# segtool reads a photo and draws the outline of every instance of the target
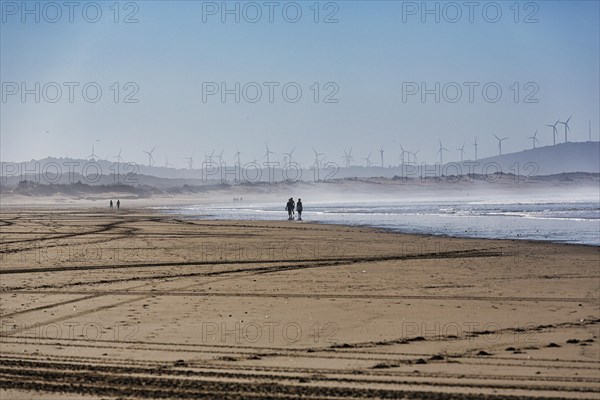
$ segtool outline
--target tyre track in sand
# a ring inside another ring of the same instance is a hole
[[[334,258],[278,259],[258,260],[254,259],[240,260],[213,260],[149,263],[141,263],[117,265],[84,265],[67,267],[61,266],[29,268],[5,268],[0,270],[0,274],[19,274],[41,272],[58,272],[71,270],[76,271],[107,269],[111,270],[132,268],[149,267],[187,266],[220,265],[284,262],[312,262],[333,261],[347,264],[377,262],[431,259],[449,259],[510,256],[510,254],[499,251],[491,251],[499,248],[492,248],[472,250],[462,250],[443,252],[420,253],[386,256],[348,257]]]
[[[391,376],[462,377],[486,379],[507,379],[522,380],[523,376],[499,375],[486,375],[445,372],[406,371],[393,368],[382,369],[378,368],[364,369],[358,373],[354,369],[331,368],[315,368],[262,365],[251,365],[251,372],[248,365],[236,365],[234,360],[223,364],[216,359],[208,361],[194,360],[186,361],[184,366],[198,370],[224,371],[241,371],[245,373],[254,372],[330,374],[342,375],[357,374],[361,376],[369,376],[384,377]],[[555,365],[556,359],[504,357],[483,358],[464,354],[448,356],[450,360],[464,364],[482,366],[502,366],[538,368],[553,370],[574,369],[584,371],[597,371],[600,361],[563,360],[564,365]],[[6,351],[0,358],[19,361],[36,361],[93,365],[113,365],[131,367],[158,368],[171,368],[175,366],[173,362],[149,360],[109,359],[97,357],[48,355],[40,356],[24,356],[23,353]],[[331,357],[306,353],[304,350],[279,349],[278,353],[250,352],[243,352],[231,353],[212,351],[206,352],[212,354],[240,354],[236,361],[253,360],[272,357],[287,357],[294,355],[304,358],[316,358],[331,359]],[[380,355],[413,357],[405,360],[407,365],[421,357],[433,357],[430,353],[414,353],[386,353]],[[600,383],[600,377],[589,378],[561,376],[560,380],[564,382],[579,382]],[[377,362],[386,360],[383,358],[371,358],[351,357],[341,352],[340,359],[370,361]],[[553,381],[558,379],[554,376],[535,375],[527,377],[528,380],[545,381]],[[445,360],[427,361],[430,363],[443,364]],[[22,342],[17,343],[34,344],[34,342]],[[249,350],[259,350],[262,348],[249,348]],[[575,364],[589,364],[589,366],[573,365]],[[109,349],[117,349],[112,347],[99,347]],[[180,350],[182,353],[189,350]],[[48,346],[56,344],[48,343]],[[399,361],[395,357],[393,361]],[[223,348],[230,347],[222,345]]]
[[[294,376],[275,374],[238,373],[229,371],[205,371],[201,373],[183,368],[170,369],[112,366],[89,366],[81,364],[22,361],[0,359],[0,387],[56,391],[64,391],[69,384],[69,392],[91,394],[147,397],[164,396],[182,398],[202,398],[206,396],[237,396],[233,398],[294,398],[299,397],[322,398],[400,398],[404,396],[417,399],[457,399],[514,398],[510,396],[484,396],[466,393],[461,394],[424,391],[407,391],[398,389],[398,385],[423,386],[423,382],[395,377],[386,380],[361,377],[346,378],[335,376],[301,374]],[[599,389],[592,387],[561,386],[561,382],[550,384],[527,382],[485,383],[455,382],[427,380],[427,387],[505,390],[546,391],[597,394]],[[347,384],[374,385],[379,384],[379,389],[351,387]]]
[[[494,296],[443,295],[377,295],[355,294],[309,293],[276,293],[254,292],[207,292],[159,291],[143,291],[129,292],[125,290],[104,290],[96,292],[100,295],[111,295],[134,296],[142,294],[153,295],[160,297],[250,297],[317,299],[348,299],[381,300],[415,300],[438,301],[494,301],[517,302],[564,302],[589,303],[596,304],[600,300],[593,298],[536,297]],[[90,291],[74,291],[23,289],[11,289],[0,292],[0,294],[43,294],[62,295],[83,294],[90,293]],[[256,269],[241,269],[233,271],[223,271],[201,274],[188,274],[171,276],[175,278],[194,276],[211,276],[243,272],[252,272],[248,276],[259,275],[261,271],[255,272]],[[155,276],[147,279],[167,278],[170,276]],[[106,283],[103,281],[96,282],[85,282],[81,284]]]

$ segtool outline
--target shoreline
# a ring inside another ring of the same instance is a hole
[[[289,221],[284,218],[280,220],[262,219],[239,219],[217,218],[205,218],[188,214],[173,212],[168,211],[175,208],[167,207],[164,210],[151,207],[147,208],[160,214],[171,216],[176,215],[189,220],[206,221],[240,222],[249,221],[277,222],[288,223],[299,223],[350,227],[361,228],[367,228],[405,235],[413,235],[423,237],[433,236],[443,238],[467,239],[486,240],[498,240],[519,241],[545,243],[560,244],[566,244],[578,246],[600,247],[600,239],[597,243],[578,243],[561,240],[563,241],[514,237],[491,237],[429,232],[431,233],[405,231],[399,228],[381,226],[374,223],[347,223],[320,221],[305,220],[301,221]],[[599,225],[600,227],[600,220],[598,220]]]
[[[571,245],[571,246],[600,247],[600,244],[575,243],[562,241],[558,241],[524,238],[511,238],[464,236],[440,233],[420,233],[403,231],[398,228],[391,228],[368,224],[354,224],[332,223],[321,221],[302,221],[303,223],[310,224],[333,226],[367,229],[389,233],[394,233],[402,235],[414,236],[423,238],[430,237],[435,237],[453,239],[462,239],[466,240],[470,239],[477,240],[502,241],[511,241],[526,242],[542,244]],[[194,220],[211,221],[236,222],[240,223],[249,221],[266,222],[275,222],[272,220],[267,220],[221,219],[199,219],[189,218]]]

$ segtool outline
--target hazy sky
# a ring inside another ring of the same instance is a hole
[[[182,157],[194,156],[198,163],[205,152],[225,150],[224,159],[230,163],[238,147],[244,162],[262,158],[267,140],[273,152],[281,153],[295,147],[296,160],[307,163],[313,159],[313,146],[330,161],[342,162],[343,148],[351,147],[357,161],[384,145],[386,164],[397,164],[400,143],[412,150],[420,149],[420,161],[435,161],[439,138],[450,151],[445,160],[460,159],[458,149],[465,141],[466,158],[472,157],[474,137],[479,136],[479,157],[497,154],[497,143],[492,134],[511,137],[502,144],[504,153],[531,147],[530,137],[538,128],[541,145],[552,144],[552,130],[545,125],[573,116],[571,140],[580,142],[588,138],[588,120],[592,120],[593,140],[598,140],[600,17],[599,1],[568,1],[508,2],[427,2],[427,7],[440,13],[423,14],[423,2],[371,1],[305,2],[251,2],[153,1],[123,2],[78,2],[72,11],[61,2],[26,2],[32,13],[27,14],[22,2],[2,2],[0,66],[2,86],[1,121],[1,156],[3,161],[20,161],[49,156],[86,157],[94,144],[99,157],[114,156],[122,146],[125,160],[144,163],[148,157],[141,151],[156,147],[157,164],[164,164],[165,155],[180,168],[186,165]],[[222,102],[220,90],[222,82],[230,91]],[[435,103],[435,82],[439,82],[439,103]],[[432,92],[421,98],[422,83]],[[493,103],[498,87],[503,91],[499,100]],[[223,7],[240,12],[228,14],[222,14]],[[102,89],[102,96],[94,103],[97,88]],[[559,141],[563,141],[563,125],[559,125]],[[261,87],[263,97],[257,98],[256,88]],[[236,81],[240,100],[236,103]],[[297,87],[303,95],[295,99]],[[457,99],[457,87],[463,92]]]

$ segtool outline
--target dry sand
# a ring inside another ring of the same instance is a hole
[[[519,241],[460,239],[396,234],[378,230],[291,222],[200,222],[135,211],[112,213],[102,210],[24,210],[3,208],[1,216],[0,320],[0,398],[64,399],[141,398],[354,398],[459,399],[504,397],[597,398],[600,394],[600,248]]]

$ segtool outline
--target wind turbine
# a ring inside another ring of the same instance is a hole
[[[270,156],[271,154],[275,154],[274,152],[270,151],[268,144],[268,141],[266,144],[265,142],[266,150],[265,156],[267,164],[268,165],[270,166]]]
[[[354,160],[351,154],[352,153],[352,149],[351,147],[349,151],[346,151],[346,149],[344,149],[344,156],[341,158],[343,158],[346,165],[346,168],[349,168],[352,161],[354,161]]]
[[[169,168],[171,166],[175,166],[171,163],[169,163],[168,157],[169,156],[165,155],[165,168]]]
[[[447,151],[448,152],[449,150],[443,147],[441,140],[440,138],[439,143],[439,149],[437,153],[441,154],[440,155],[440,167],[443,166],[443,151]]]
[[[416,165],[417,161],[417,155],[420,151],[420,149],[417,149],[417,152],[416,150],[413,154],[412,152],[413,157],[413,161]]]
[[[370,158],[372,154],[373,153],[369,153],[369,155],[367,157],[361,158],[366,161],[367,165],[367,167],[371,167],[372,163],[370,159]]]
[[[122,163],[124,161],[122,157],[121,156],[122,152],[122,148],[120,148],[120,150],[118,154],[112,157],[117,159],[117,163]]]
[[[402,162],[403,165],[405,162],[405,154],[409,153],[403,148],[404,147],[400,144],[399,144],[401,149],[401,153],[400,158]]]
[[[95,153],[94,149],[94,145],[92,145],[92,151],[91,155],[88,156],[87,159],[92,159],[90,160],[95,161],[99,158],[98,157]]]
[[[190,157],[184,157],[183,159],[187,161],[189,170],[190,169],[193,169],[194,163],[193,159],[193,155]]]
[[[561,121],[559,120],[553,125],[546,125],[549,127],[553,128],[553,144],[555,147],[556,143],[556,138],[557,132],[556,125]]]
[[[499,155],[502,155],[502,141],[507,140],[509,137],[500,138],[494,134],[493,135],[498,141],[499,151]]]
[[[212,164],[213,162],[213,160],[215,151],[214,148],[210,154],[205,153],[205,163]]]
[[[402,145],[399,141],[395,140],[393,142],[398,144],[399,145],[401,150],[401,155],[400,153],[399,159],[400,159],[402,164],[406,163],[405,162],[405,153],[406,155],[407,151],[405,151]]]
[[[528,139],[532,139],[532,148],[535,149],[536,147],[536,143],[540,144],[539,143],[539,139],[538,141],[537,136],[538,130],[536,130],[533,136],[528,137]]]
[[[222,150],[219,155],[217,155],[218,160],[219,158],[219,164],[222,165],[223,163],[223,158],[222,156],[224,152],[224,150]]]
[[[570,131],[569,122],[571,120],[572,116],[571,116],[565,121],[567,122],[559,122],[559,123],[564,125],[565,127],[565,143],[569,142],[568,141],[568,131]]]
[[[382,145],[379,151],[380,152],[381,162],[381,168],[384,168],[384,152],[383,145]]]
[[[479,160],[478,159],[477,148],[478,150],[478,138],[476,137],[473,145],[475,149],[475,161]]]
[[[295,150],[295,148],[293,148],[290,152],[284,153],[283,154],[287,156],[287,163],[283,162],[286,164],[291,164],[293,160],[293,154]]]
[[[149,158],[148,165],[148,166],[152,166],[153,164],[153,158],[152,153],[155,151],[156,147],[156,145],[152,150],[148,151],[142,151],[147,154]]]
[[[458,150],[460,151],[461,157],[461,162],[463,162],[464,158],[464,150],[465,144],[464,142],[462,147],[457,149]]]
[[[240,153],[239,149],[236,149],[236,154],[234,155],[234,159],[236,159],[238,165],[241,165],[240,157]]]
[[[325,154],[321,153],[318,153],[316,149],[314,147],[312,148],[315,155],[315,164],[317,167],[321,165],[321,159],[320,161],[319,157]]]

